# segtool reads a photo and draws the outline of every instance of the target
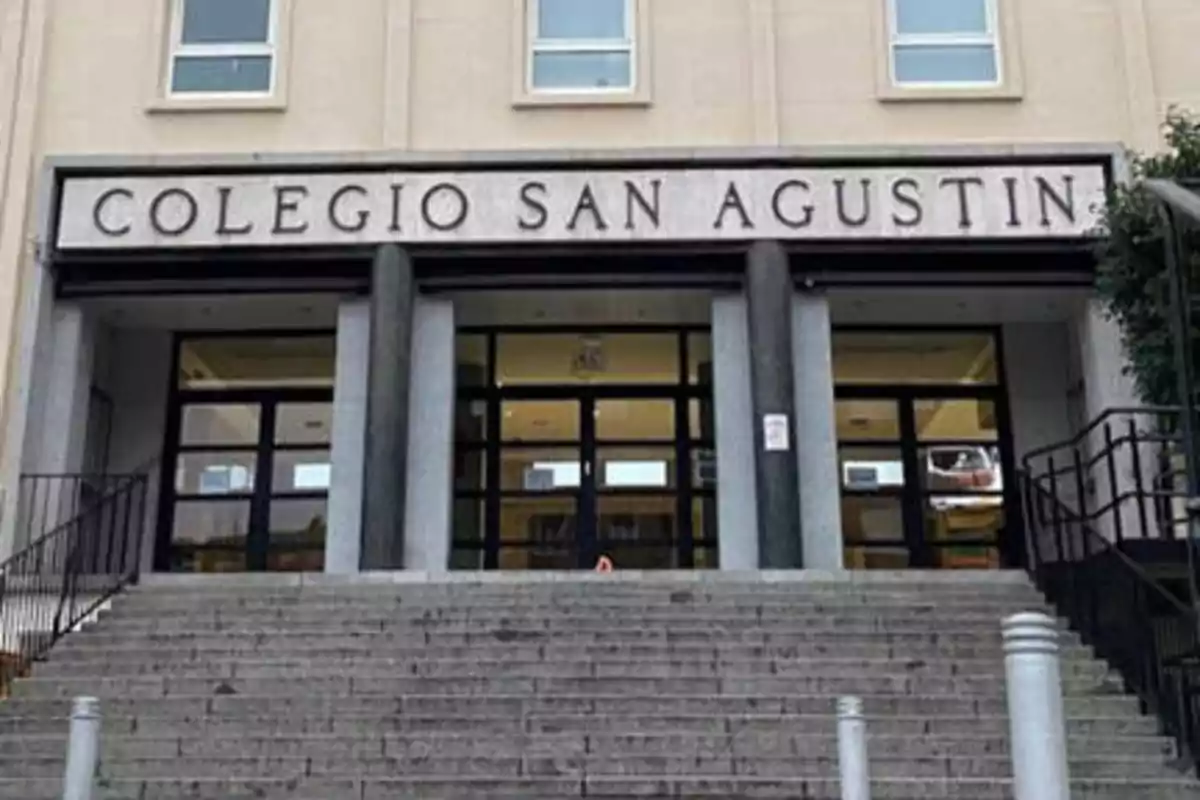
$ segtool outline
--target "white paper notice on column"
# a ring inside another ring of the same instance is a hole
[[[764,442],[764,449],[768,452],[787,452],[790,448],[790,421],[787,414],[765,414],[763,420]]]

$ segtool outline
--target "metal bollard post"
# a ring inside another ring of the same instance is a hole
[[[838,716],[838,745],[841,791],[842,800],[870,800],[870,777],[869,772],[866,725],[861,698],[850,696],[839,698],[837,706]]]
[[[90,697],[75,698],[72,711],[63,790],[63,800],[92,800],[99,754],[99,744],[101,720],[99,699]]]
[[[1015,800],[1070,800],[1069,779],[1059,651],[1059,633],[1055,620],[1044,613],[1021,613],[1003,620],[1003,632]]]

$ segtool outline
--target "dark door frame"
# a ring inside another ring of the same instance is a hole
[[[676,486],[650,494],[675,496],[677,527],[674,544],[679,568],[694,568],[697,548],[717,549],[717,540],[696,532],[692,506],[696,500],[715,498],[715,489],[694,485],[692,449],[715,449],[715,432],[706,431],[702,418],[700,432],[691,431],[690,404],[699,400],[703,419],[705,401],[710,414],[715,413],[712,383],[689,381],[691,336],[711,333],[708,325],[527,325],[511,326],[462,327],[456,332],[460,335],[485,337],[487,353],[486,374],[480,386],[458,385],[455,402],[482,402],[486,404],[486,432],[481,441],[455,442],[455,461],[465,452],[483,452],[487,482],[480,488],[455,491],[455,500],[483,500],[483,544],[454,540],[453,549],[482,549],[484,570],[499,569],[501,498],[508,496],[554,496],[544,492],[501,491],[498,482],[501,465],[501,410],[504,400],[579,400],[581,417],[579,441],[527,443],[531,447],[553,447],[580,448],[581,484],[578,490],[558,495],[577,497],[577,566],[590,570],[602,552],[598,533],[597,498],[603,496],[638,496],[638,489],[604,491],[595,485],[596,447],[674,447],[676,470]],[[497,338],[506,334],[585,334],[589,333],[622,335],[634,333],[671,334],[678,336],[679,377],[676,382],[624,384],[565,384],[497,386]],[[672,400],[675,405],[675,435],[673,441],[596,440],[592,404],[603,399]]]
[[[485,509],[496,508],[496,513],[486,514],[484,528],[485,570],[498,568],[501,544],[499,511],[500,501],[503,497],[546,496],[574,497],[576,501],[576,566],[581,569],[591,569],[605,549],[599,530],[599,497],[632,497],[646,494],[675,496],[677,527],[674,543],[680,568],[691,568],[695,561],[694,549],[697,538],[693,529],[692,504],[695,497],[706,495],[693,486],[691,447],[704,445],[704,440],[691,437],[689,403],[704,396],[703,387],[665,383],[656,385],[639,384],[571,385],[504,387],[487,392],[488,420],[497,419],[485,445],[489,462],[488,475],[499,475],[501,451],[506,448],[578,448],[580,456],[580,487],[556,493],[503,490],[496,484],[485,487]],[[675,485],[659,491],[642,491],[635,489],[602,490],[597,483],[597,449],[610,447],[653,447],[674,449]],[[575,401],[578,405],[580,435],[578,440],[552,440],[520,443],[501,441],[499,420],[505,401],[554,400]],[[594,411],[597,403],[607,399],[634,400],[663,400],[673,403],[675,435],[670,439],[600,439],[596,433]]]
[[[155,551],[155,571],[170,571],[173,526],[176,502],[190,500],[207,500],[250,503],[250,514],[246,546],[246,571],[266,571],[270,541],[270,514],[272,501],[282,496],[273,492],[274,456],[278,452],[318,450],[320,446],[312,444],[280,444],[275,442],[276,410],[279,405],[297,403],[333,403],[332,388],[272,388],[268,389],[205,390],[182,390],[174,393],[168,412],[158,510],[158,526]],[[176,492],[175,478],[180,456],[190,452],[254,452],[256,459],[252,492],[210,496]],[[258,441],[242,445],[184,445],[179,441],[184,408],[205,405],[224,405],[228,404],[258,405],[260,409]],[[329,492],[288,492],[285,497],[290,500],[324,499]]]
[[[1014,444],[1010,411],[1004,383],[992,385],[934,385],[912,384],[844,385],[835,387],[835,400],[887,400],[896,402],[899,416],[900,435],[898,440],[838,440],[839,447],[899,447],[903,463],[904,487],[900,493],[904,531],[904,541],[910,552],[911,567],[935,567],[934,549],[929,542],[925,527],[925,499],[928,494],[950,495],[954,492],[930,492],[921,487],[919,453],[922,445],[971,445],[979,442],[957,441],[920,442],[915,426],[915,403],[920,400],[938,400],[971,399],[992,402],[996,413],[997,439],[995,446],[999,448],[1003,481],[1004,525],[999,534],[997,544],[1004,567],[1017,564],[1024,539],[1014,465]],[[976,542],[964,541],[963,546],[972,546]]]

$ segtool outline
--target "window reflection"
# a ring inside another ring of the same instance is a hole
[[[281,403],[276,408],[276,425],[275,440],[277,444],[290,445],[328,444],[331,438],[332,416],[332,403]]]
[[[840,469],[843,489],[854,491],[872,491],[891,488],[903,487],[905,482],[902,456],[899,448],[842,447],[840,451]]]
[[[837,434],[840,441],[882,441],[899,439],[900,435],[899,404],[894,400],[880,400],[846,399],[837,401],[836,408]]]
[[[604,333],[600,334],[500,334],[497,338],[496,383],[501,386],[595,384],[678,384],[681,380],[679,337],[675,334]]]
[[[990,334],[956,332],[926,333],[877,331],[835,331],[833,337],[833,363],[836,383],[845,384],[908,384],[995,385],[998,381],[995,340]]]
[[[181,494],[210,496],[215,495],[246,493],[253,491],[257,458],[255,453],[239,453],[221,452],[217,453],[185,453],[180,455],[176,475],[176,491]]]
[[[250,387],[333,387],[336,353],[335,339],[331,336],[296,336],[292,337],[229,337],[186,339],[180,345],[178,381],[181,388],[192,390],[227,389]]]
[[[921,449],[923,470],[923,488],[937,492],[964,491],[992,491],[999,492],[1003,490],[1003,474],[998,447],[968,446],[936,446]]]
[[[200,404],[184,406],[181,415],[180,444],[185,445],[254,445],[258,442],[261,410],[257,404]]]

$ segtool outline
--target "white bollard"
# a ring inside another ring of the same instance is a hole
[[[870,800],[870,781],[868,757],[866,724],[863,709],[863,702],[859,697],[847,696],[839,699],[837,704],[838,722],[838,745],[841,791],[842,800]]]
[[[101,718],[98,698],[80,697],[75,699],[72,712],[64,781],[63,800],[92,800],[98,761]]]
[[[1054,619],[1044,613],[1021,613],[1003,620],[1003,632],[1015,800],[1071,800],[1059,652],[1059,631]]]

